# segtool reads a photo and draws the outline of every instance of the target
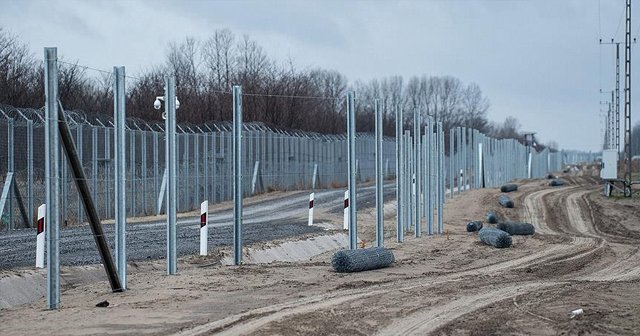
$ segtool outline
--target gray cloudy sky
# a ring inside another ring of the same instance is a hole
[[[319,67],[337,70],[348,76],[350,82],[394,75],[453,75],[467,83],[477,82],[491,101],[489,119],[500,122],[510,115],[519,119],[523,130],[536,130],[541,141],[557,140],[562,148],[597,150],[601,144],[603,122],[598,102],[610,96],[598,94],[600,89],[612,90],[614,75],[613,46],[598,46],[598,39],[624,39],[623,0],[546,0],[320,1],[289,1],[275,0],[253,1],[30,1],[0,0],[0,24],[17,34],[40,56],[44,46],[58,46],[58,52],[68,60],[77,60],[80,64],[108,70],[114,65],[125,65],[132,74],[162,61],[167,43],[189,36],[204,38],[216,29],[228,28],[238,35],[247,34],[261,45],[272,58],[283,61],[290,57],[299,68]],[[638,35],[640,17],[636,6],[634,10],[633,36]]]

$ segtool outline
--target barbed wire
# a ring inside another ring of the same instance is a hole
[[[250,92],[244,93],[243,91],[242,96],[263,97],[281,98],[298,99],[307,99],[330,100],[335,100],[344,99],[344,97],[318,96],[300,95],[274,94],[269,94]],[[182,83],[175,88],[185,88],[195,89],[198,91],[205,91],[208,93],[216,93],[232,95],[232,90],[228,91],[208,88],[204,86],[192,86]],[[106,70],[84,65],[78,63],[74,63],[58,60],[59,63],[82,68],[82,69],[94,71],[109,75],[111,79],[114,72]],[[125,74],[125,77],[137,80],[142,80],[142,78]]]
[[[334,141],[346,139],[346,133],[328,134],[278,127],[262,122],[243,122],[244,138],[251,139],[261,137],[253,133],[265,132],[272,133],[272,138],[277,139],[289,137],[300,137],[321,140]],[[85,112],[74,110],[65,110],[65,115],[72,128],[85,125],[91,127],[112,129],[114,125],[113,116],[106,114]],[[43,126],[45,119],[44,109],[18,108],[7,105],[0,105],[0,119],[14,119],[14,126],[24,126],[28,120],[34,121],[34,126]],[[229,121],[221,121],[219,122],[208,122],[199,124],[193,123],[183,123],[177,124],[177,134],[203,134],[226,133],[231,133],[234,125]],[[147,121],[139,118],[126,118],[126,127],[129,131],[138,132],[155,132],[164,133],[164,122]],[[373,138],[375,134],[368,132],[357,132],[356,138]],[[395,137],[385,136],[385,140],[394,141]]]

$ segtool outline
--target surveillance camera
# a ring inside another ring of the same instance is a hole
[[[175,108],[178,109],[179,109],[180,105],[180,103],[177,97],[176,96],[175,104]]]
[[[159,110],[161,107],[161,103],[159,99],[157,99],[155,100],[153,105],[156,110]]]
[[[166,112],[162,112],[161,116],[163,120],[166,120],[167,116]]]

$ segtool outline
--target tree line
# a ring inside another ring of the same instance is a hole
[[[239,37],[227,29],[215,30],[208,38],[201,40],[190,37],[168,44],[163,62],[127,78],[127,116],[147,120],[160,120],[161,116],[152,106],[156,96],[164,94],[164,76],[169,73],[175,74],[180,107],[177,116],[179,123],[199,123],[217,121],[230,121],[232,117],[231,85],[241,85],[243,90],[243,120],[248,121],[259,121],[275,127],[331,134],[345,133],[346,129],[346,110],[345,97],[348,90],[356,91],[357,132],[372,132],[374,128],[374,99],[380,100],[384,113],[384,134],[395,136],[395,111],[400,108],[404,110],[406,128],[410,128],[414,112],[422,113],[423,118],[430,116],[443,123],[445,130],[458,126],[472,127],[496,138],[514,138],[522,140],[518,120],[510,116],[501,123],[493,123],[486,118],[491,103],[476,83],[466,84],[454,76],[413,76],[406,81],[401,75],[350,83],[346,77],[338,71],[318,68],[300,69],[291,61],[280,62],[269,57],[261,45],[246,35]],[[21,42],[17,36],[0,27],[0,102],[12,106],[39,108],[44,105],[43,62],[30,53],[27,45]],[[109,72],[97,72],[59,56],[59,89],[61,101],[67,110],[113,114],[113,79]]]

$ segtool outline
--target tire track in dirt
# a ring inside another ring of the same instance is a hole
[[[365,292],[349,291],[353,293],[335,292],[315,296],[284,303],[251,310],[241,314],[230,316],[224,319],[200,325],[192,329],[182,331],[175,335],[184,336],[207,335],[214,333],[218,335],[244,335],[256,330],[265,325],[283,318],[290,315],[299,314],[342,304],[349,301],[358,299],[377,294],[375,292],[369,293]]]
[[[524,197],[523,208],[524,208],[523,212],[524,220],[529,222],[534,225],[538,233],[555,234],[556,232],[552,230],[547,224],[547,218],[546,207],[543,201],[549,194],[561,192],[564,189],[544,189],[542,190],[536,191]],[[570,188],[575,190],[575,187]]]
[[[547,206],[551,196],[556,196],[564,202],[567,220],[579,235],[573,237],[568,245],[555,244],[541,251],[525,256],[480,267],[430,278],[429,283],[398,287],[399,279],[380,285],[375,289],[370,287],[345,290],[338,290],[328,293],[291,301],[268,307],[260,308],[201,325],[184,331],[179,335],[197,335],[218,332],[223,335],[233,335],[250,334],[271,323],[277,323],[296,315],[332,309],[351,301],[389,295],[396,292],[407,293],[415,292],[446,283],[458,281],[470,276],[490,275],[517,268],[522,268],[534,265],[565,262],[587,257],[603,247],[604,240],[593,236],[593,223],[588,222],[589,218],[583,218],[578,204],[590,190],[582,191],[573,196],[576,190],[585,186],[538,190],[524,196],[524,217],[536,225],[539,232],[557,235],[568,235],[555,227],[550,227],[547,223]],[[402,334],[424,334],[437,329],[464,315],[471,313],[487,305],[535,290],[565,283],[566,278],[561,282],[555,281],[514,283],[506,287],[494,288],[479,288],[477,293],[457,299],[446,304],[419,311],[403,318],[395,320],[389,327],[379,331],[379,335]],[[623,278],[629,275],[628,269],[624,267],[625,262],[610,266]]]
[[[397,282],[379,285],[378,289],[374,290],[370,287],[335,291],[266,307],[255,309],[220,320],[214,321],[185,330],[177,335],[184,336],[191,336],[215,333],[219,335],[244,335],[256,331],[270,323],[279,321],[294,315],[308,313],[339,306],[349,301],[386,295],[396,292],[406,293],[410,291],[419,290],[461,280],[470,276],[488,275],[497,273],[530,263],[541,258],[553,256],[559,249],[552,248],[534,254],[486,266],[434,277],[430,279],[430,283],[399,287]]]
[[[583,217],[581,209],[587,208],[585,199],[585,195],[591,192],[591,190],[585,190],[578,192],[570,193],[566,198],[567,207],[566,207],[570,223],[572,223],[572,228],[578,233],[586,236],[601,239],[595,232],[594,227],[594,223],[592,222],[592,218],[588,218],[591,225],[587,225],[587,220]],[[580,206],[579,201],[586,205],[584,206]]]
[[[626,250],[625,252],[616,254],[617,260],[607,267],[601,270],[585,276],[577,278],[577,280],[598,281],[625,281],[637,279],[640,275],[640,247],[634,247]]]
[[[575,193],[576,187],[567,191],[557,193],[565,208],[569,226],[564,226],[571,232],[556,231],[555,227],[551,233],[561,235],[567,234],[572,235],[576,234],[581,236],[573,236],[570,244],[585,246],[590,243],[598,242],[593,248],[569,258],[562,257],[558,262],[567,262],[575,259],[584,258],[604,248],[609,243],[602,235],[598,235],[599,231],[587,196],[594,192],[593,187],[580,184],[581,189],[588,188]],[[637,279],[640,275],[640,247],[634,247],[625,253],[616,255],[616,261],[594,273],[590,272],[586,275],[568,277],[564,279],[590,281],[627,281]],[[544,222],[544,215],[534,214],[532,206],[542,205],[542,200],[548,196],[556,193],[552,192],[539,191],[531,194],[531,198],[527,202],[528,207],[525,211],[525,215],[545,229],[550,229]],[[481,305],[477,306],[472,305],[466,309],[461,309],[465,314],[451,314],[453,318],[440,326],[453,323],[455,319],[475,311],[480,308],[498,301],[508,300],[501,291],[501,299],[486,303],[479,300]],[[429,325],[429,329],[419,329],[419,332],[413,333],[410,329],[408,334],[424,334],[438,329]],[[542,288],[523,289],[522,294]],[[584,209],[588,210],[589,217],[584,216]],[[438,322],[431,318],[430,323]],[[553,284],[562,284],[561,281]],[[422,321],[418,323],[428,323]]]
[[[504,271],[536,263],[547,258],[554,258],[560,253],[567,252],[571,249],[554,246],[548,249],[522,257],[485,266],[439,276],[430,279],[429,283],[398,287],[398,283],[394,282],[381,285],[374,291],[371,287],[336,291],[287,302],[281,304],[260,308],[194,327],[193,329],[184,330],[177,335],[187,336],[203,335],[213,333],[224,335],[240,335],[249,334],[272,322],[277,322],[294,315],[307,313],[336,307],[350,301],[378,296],[390,295],[390,293],[399,292],[406,293],[410,291],[414,291],[462,280],[467,277],[476,277],[482,275],[497,274]],[[455,301],[456,303],[466,307],[464,311],[469,308],[469,302]],[[475,300],[477,304],[486,303],[486,300]],[[522,293],[516,289],[515,294]],[[555,283],[545,283],[550,286]],[[452,308],[449,304],[448,308]]]
[[[512,297],[547,287],[564,283],[562,282],[545,282],[543,286],[541,282],[515,284],[510,287],[486,291],[479,289],[480,293],[458,299],[447,304],[414,314],[404,319],[398,320],[389,327],[380,333],[380,335],[394,335],[398,334],[415,335],[422,335],[434,331],[464,315],[472,313],[481,308],[496,302],[511,299]],[[551,228],[546,222],[546,210],[549,204],[547,198],[551,195],[557,193],[564,202],[567,210],[567,219],[570,223],[577,222],[575,226],[589,230],[579,211],[569,210],[575,204],[569,204],[568,196],[574,193],[580,186],[560,189],[549,189],[532,192],[524,197],[524,216],[543,232],[551,234],[563,234]],[[545,260],[545,258],[535,258],[533,262],[520,264],[520,268],[535,266],[539,264],[560,263],[585,258],[604,247],[604,240],[599,238],[573,237],[569,245],[559,247],[555,246],[545,250],[544,256],[552,260]]]
[[[397,335],[424,335],[434,331],[446,324],[462,316],[473,312],[480,308],[524,293],[542,289],[560,284],[560,283],[551,283],[529,282],[485,290],[481,290],[473,295],[464,295],[460,298],[443,305],[432,308],[418,314],[414,314],[404,319],[398,320],[376,334],[380,336]]]
[[[640,276],[640,248],[636,247],[638,241],[632,237],[620,236],[603,231],[598,228],[598,224],[602,225],[603,220],[602,215],[598,216],[594,215],[593,206],[591,206],[589,196],[597,192],[593,187],[586,190],[568,195],[567,200],[567,210],[574,228],[581,233],[601,240],[603,245],[607,244],[617,251],[615,261],[602,269],[577,278],[577,280],[598,281],[624,281],[636,279]],[[588,213],[589,218],[585,218],[585,213]],[[626,233],[624,230],[621,235]]]
[[[542,258],[528,265],[524,265],[519,268],[533,267],[545,264],[554,264],[581,259],[586,257],[600,250],[604,247],[604,241],[596,236],[588,235],[589,227],[584,220],[581,215],[577,204],[575,198],[583,195],[590,191],[574,192],[582,187],[580,186],[573,187],[546,189],[533,192],[525,196],[523,204],[523,217],[536,227],[537,232],[554,235],[566,235],[556,223],[553,228],[547,223],[552,222],[559,222],[576,223],[573,225],[568,225],[568,227],[577,227],[580,235],[587,233],[588,237],[572,236],[568,245],[551,247],[555,253],[548,258]],[[561,204],[566,202],[566,206],[561,206],[567,213],[556,213],[552,217],[549,213],[549,204]],[[555,217],[555,220],[550,218]]]

